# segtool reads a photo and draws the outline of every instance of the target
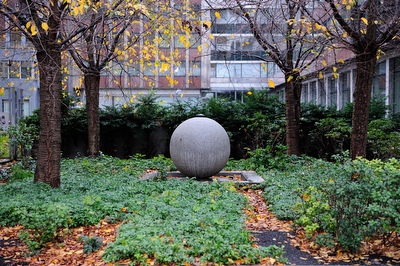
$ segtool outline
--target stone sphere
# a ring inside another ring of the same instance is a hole
[[[183,174],[189,177],[195,177],[199,179],[210,177],[220,172],[225,167],[230,155],[230,142],[226,131],[219,123],[212,119],[199,115],[183,122],[176,128],[171,137],[170,146],[170,155],[173,162],[177,169]]]

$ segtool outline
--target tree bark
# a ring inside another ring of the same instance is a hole
[[[60,187],[61,135],[61,118],[62,80],[60,67],[61,65],[61,52],[56,45],[51,49],[47,49],[37,52],[37,57],[40,76],[40,108],[39,112],[40,118],[40,126],[38,147],[37,164],[33,182],[42,182],[54,187]]]
[[[352,127],[351,140],[350,155],[352,159],[356,159],[358,157],[366,157],[368,123],[369,117],[369,111],[373,81],[376,64],[376,52],[369,52],[365,51],[364,53],[356,55],[356,70],[357,68],[355,90],[353,95],[354,101],[352,119]]]
[[[302,90],[301,82],[299,82],[299,74],[285,74],[285,80],[291,80],[287,82],[285,91],[286,95],[286,134],[287,154],[292,155],[300,155],[300,128],[301,106],[300,98],[301,96],[301,88]]]
[[[99,107],[99,96],[100,72],[86,72],[84,75],[84,80],[86,96],[86,109],[87,113],[88,135],[88,155],[92,157],[97,157],[100,152],[100,130]]]

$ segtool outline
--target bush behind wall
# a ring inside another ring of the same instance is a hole
[[[194,99],[187,101],[180,100],[170,104],[161,103],[158,97],[153,93],[137,96],[137,101],[123,106],[107,107],[100,110],[101,132],[101,142],[100,149],[104,154],[122,158],[126,158],[139,153],[149,158],[161,154],[169,157],[169,139],[173,131],[181,122],[198,114],[203,114],[219,122],[225,129],[230,137],[231,145],[231,158],[238,159],[249,157],[249,151],[253,151],[258,148],[267,148],[271,154],[281,150],[281,145],[285,145],[285,106],[277,97],[269,95],[267,90],[260,91],[252,91],[244,97],[244,101],[233,101],[229,99],[220,97],[204,102]],[[302,153],[317,158],[331,159],[332,155],[340,153],[349,149],[349,141],[351,129],[351,104],[339,111],[334,108],[327,108],[322,106],[303,104],[302,109],[301,132]],[[397,115],[384,118],[388,108],[382,99],[373,97],[371,107],[372,118],[370,124],[368,146],[368,158],[381,158],[400,157],[400,137],[398,131],[399,126]],[[63,113],[62,130],[62,149],[64,157],[86,156],[87,147],[87,133],[86,110],[82,108],[70,108]],[[38,111],[31,116],[24,118],[21,122],[38,126]]]

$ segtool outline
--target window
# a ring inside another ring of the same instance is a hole
[[[18,29],[15,28],[11,30],[9,34],[10,36],[10,46],[13,47],[20,47],[21,45],[22,39],[22,35]]]
[[[309,85],[310,95],[309,95],[310,97],[309,102],[312,104],[317,104],[317,96],[316,85],[316,81],[312,81]]]
[[[186,64],[185,62],[181,62],[180,65],[178,65],[174,66],[174,76],[185,76],[186,74]]]
[[[8,99],[3,99],[2,102],[2,112],[6,112],[8,113],[10,112],[10,108],[9,101]]]
[[[398,57],[391,60],[391,67],[393,70],[393,99],[394,111],[395,113],[399,113],[400,111],[400,57]]]
[[[308,100],[308,83],[304,84],[302,86],[301,98],[301,102],[304,103],[308,102],[309,98]]]
[[[24,99],[23,104],[23,116],[26,117],[30,115],[30,104],[29,99]]]
[[[21,71],[20,69],[21,63],[16,61],[10,61],[9,72],[9,78],[21,78]]]
[[[8,61],[0,61],[0,78],[8,78]]]
[[[229,78],[233,77],[242,78],[263,78],[269,76],[270,72],[275,73],[275,70],[272,63],[269,62],[267,63],[272,67],[268,70],[265,63],[255,62],[257,63],[217,63],[211,64],[211,77],[222,78]]]
[[[325,80],[322,79],[318,80],[318,86],[319,84],[318,88],[319,100],[319,104],[323,106],[326,106],[326,91],[324,81]]]
[[[329,99],[329,106],[333,107],[336,106],[337,106],[337,96],[336,79],[332,77],[328,80]]]
[[[32,72],[32,62],[26,61],[22,61],[21,64],[21,78],[27,78],[32,76],[31,70]]]
[[[123,69],[121,65],[117,64],[116,64],[112,66],[112,74],[115,76],[120,76],[122,75],[124,70]]]
[[[350,102],[350,76],[351,72],[340,73],[340,82],[341,100],[340,106],[341,108],[343,107],[348,103]]]
[[[127,71],[129,76],[138,76],[140,73],[140,68],[139,64],[130,64],[129,66],[128,64]]]
[[[177,48],[188,48],[192,47],[196,45],[200,45],[200,38],[199,36],[195,34],[192,34],[188,36],[184,35],[179,35],[174,37],[174,46]]]
[[[259,78],[261,75],[261,71],[260,64],[244,63],[240,65],[242,65],[242,73],[241,77],[246,78]]]
[[[376,68],[375,69],[375,74],[373,88],[373,94],[374,96],[378,96],[380,95],[385,96],[386,86],[386,63],[384,60],[384,62],[377,64]]]
[[[232,64],[218,63],[220,64],[215,64],[215,77],[220,78],[239,77],[239,76],[241,72],[241,65],[239,64]]]
[[[277,71],[277,65],[273,62],[265,62],[261,64],[261,69],[262,73],[261,76],[264,77],[270,77],[275,75]]]
[[[150,62],[152,63],[148,63],[145,67],[144,65],[144,71],[143,71],[145,76],[155,76],[157,72],[157,70],[154,65],[154,62]]]
[[[158,39],[159,47],[162,48],[169,48],[171,43],[171,39],[168,35],[162,34],[158,34]]]
[[[190,67],[189,72],[190,76],[201,76],[201,62],[192,62],[190,65]]]

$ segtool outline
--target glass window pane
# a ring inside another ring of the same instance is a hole
[[[261,72],[260,65],[259,63],[252,64],[248,63],[244,63],[243,65],[242,63],[242,77],[249,78],[258,78],[261,76]]]
[[[201,76],[201,62],[193,62],[190,66],[189,75],[192,76]]]
[[[33,62],[24,61],[22,62],[21,63],[21,78],[26,78],[31,77],[32,63]]]
[[[226,64],[220,63],[222,64],[216,64],[216,77],[223,78],[227,78],[236,76],[235,75],[235,68],[233,64]]]
[[[186,74],[186,64],[185,62],[181,62],[179,66],[175,66],[174,71],[174,75],[177,76],[185,76]]]
[[[12,78],[20,78],[21,76],[20,68],[21,64],[22,63],[15,61],[13,61],[12,60],[11,65],[9,68],[9,77]]]
[[[0,61],[0,78],[8,78],[8,61]]]

